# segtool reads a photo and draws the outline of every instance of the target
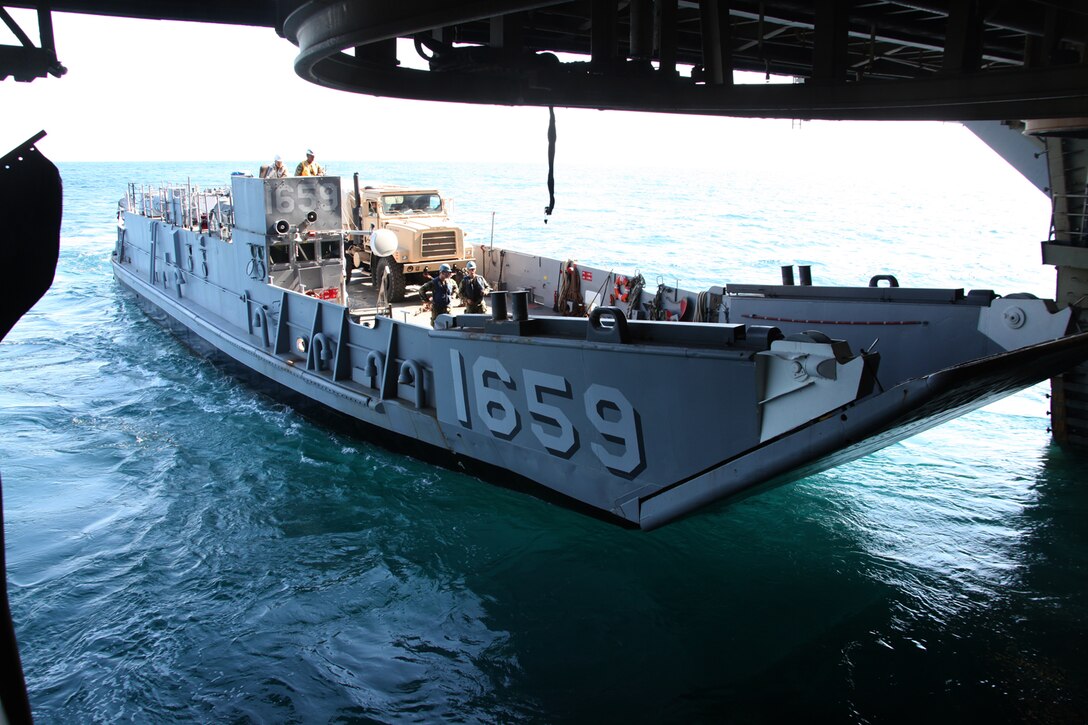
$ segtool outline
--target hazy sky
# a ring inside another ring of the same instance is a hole
[[[70,69],[64,77],[17,83],[9,78],[0,84],[5,112],[0,117],[0,145],[5,151],[44,128],[49,134],[39,145],[53,160],[265,160],[280,152],[290,165],[310,146],[325,160],[546,161],[547,109],[444,104],[373,97],[328,90],[299,79],[292,68],[297,48],[270,29],[124,19],[54,13],[58,58]],[[972,164],[983,174],[1016,174],[960,124],[868,122],[806,122],[557,109],[558,159],[565,163],[689,166],[722,164],[734,168],[778,164],[833,166],[845,154],[862,154],[908,178],[938,172],[941,164]],[[25,31],[36,39],[37,27],[32,12],[12,11]],[[0,27],[0,44],[15,43],[5,27]]]

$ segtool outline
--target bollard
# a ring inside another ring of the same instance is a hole
[[[526,289],[520,291],[510,292],[511,319],[515,321],[522,321],[528,319],[528,301],[529,293]]]
[[[507,321],[507,293],[504,291],[493,291],[490,295],[491,299],[492,319],[495,321]]]

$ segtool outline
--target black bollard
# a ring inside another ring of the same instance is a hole
[[[521,290],[509,293],[510,297],[511,319],[515,321],[522,321],[528,319],[528,303],[529,291],[525,290]]]
[[[491,300],[492,321],[507,321],[507,292],[503,291],[493,291],[490,296]]]

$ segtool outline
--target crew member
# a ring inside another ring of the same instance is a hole
[[[325,175],[325,171],[323,167],[315,161],[315,155],[312,149],[306,150],[306,161],[300,162],[296,168],[295,176],[321,176]]]
[[[451,268],[447,263],[440,266],[439,274],[426,282],[419,289],[419,295],[423,299],[425,309],[429,304],[431,311],[431,326],[434,327],[437,315],[449,313],[454,287],[450,279],[452,272]]]
[[[272,164],[268,166],[263,178],[285,178],[288,174],[287,169],[280,155],[276,155]]]
[[[459,288],[460,297],[464,302],[467,314],[483,314],[487,312],[484,302],[486,295],[490,293],[491,289],[487,281],[476,273],[476,265],[475,261],[468,261],[465,268],[465,274],[460,283]]]

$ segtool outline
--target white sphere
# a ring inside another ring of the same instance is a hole
[[[388,229],[377,229],[371,233],[370,240],[370,247],[374,254],[380,257],[385,257],[394,253],[398,247],[398,240],[396,234],[392,231]]]

